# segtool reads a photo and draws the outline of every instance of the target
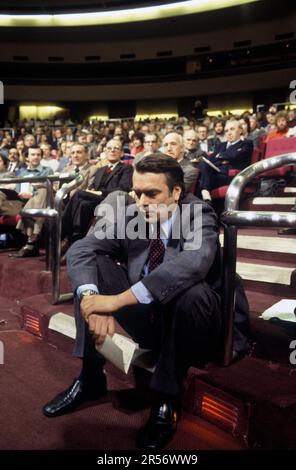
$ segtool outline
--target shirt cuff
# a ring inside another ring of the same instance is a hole
[[[137,299],[139,303],[144,304],[148,304],[152,302],[154,300],[150,292],[141,281],[139,281],[130,288]]]
[[[86,290],[92,290],[98,293],[99,295],[99,292],[97,286],[93,284],[85,284],[80,286],[79,286],[76,291],[78,298],[80,298],[82,292]]]

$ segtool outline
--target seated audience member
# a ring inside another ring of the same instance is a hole
[[[24,145],[26,149],[27,149],[33,146],[36,146],[36,143],[34,135],[30,134],[26,134],[24,138]]]
[[[275,123],[276,117],[276,113],[274,112],[267,112],[266,115],[266,119],[268,123],[266,127],[265,128],[266,133],[272,132],[271,131],[276,129],[276,125]]]
[[[186,130],[183,135],[184,149],[184,158],[190,161],[193,160],[197,160],[203,152],[199,150],[199,141],[197,133],[193,130],[192,129],[190,130]]]
[[[247,116],[245,116],[239,119],[239,123],[241,124],[242,132],[241,138],[244,139],[248,139],[249,134],[251,130],[249,117]]]
[[[43,218],[24,218],[19,221],[16,228],[22,231],[28,238],[27,243],[19,251],[11,256],[19,258],[38,256],[39,254],[39,245],[41,232],[44,222]],[[19,199],[24,205],[24,209],[37,209],[46,207],[47,199],[47,191],[45,183],[33,183],[25,182],[16,185],[16,190],[18,193],[18,200],[14,202],[19,204]],[[52,169],[41,165],[42,151],[38,146],[31,146],[28,150],[28,164],[27,168],[22,168],[19,172],[18,177],[30,176],[45,176],[52,175],[53,173]]]
[[[120,190],[129,192],[132,185],[132,178],[133,168],[121,162],[122,152],[122,144],[117,140],[110,140],[106,147],[107,156],[109,163],[107,166],[97,169],[93,181],[88,187],[86,191],[82,190],[76,191],[67,204],[64,211],[62,222],[62,251],[65,252],[69,245],[73,242],[85,236],[88,230],[90,222],[94,216],[94,211],[96,207],[107,195],[113,191]]]
[[[250,116],[250,132],[248,138],[249,141],[250,139],[253,143],[254,147],[259,147],[260,143],[261,140],[266,133],[265,129],[261,127],[260,126],[258,121],[255,115],[254,116]]]
[[[0,178],[6,178],[11,176],[10,173],[9,169],[8,171],[9,162],[8,158],[1,154],[0,155]]]
[[[9,141],[7,138],[8,137],[3,137],[3,138],[0,145],[0,155],[5,156],[3,157],[8,158],[9,150],[10,146]]]
[[[295,128],[296,124],[296,111],[295,109],[291,109],[287,111],[288,121],[288,127],[291,128]]]
[[[52,131],[52,136],[50,140],[51,146],[53,150],[58,150],[63,139],[63,137],[62,130],[58,128]]]
[[[76,143],[72,143],[70,149],[70,164],[65,166],[63,169],[63,173],[70,173],[81,174],[84,178],[84,179],[80,186],[72,191],[71,190],[70,197],[79,189],[87,189],[93,181],[94,176],[96,172],[96,168],[89,163],[89,158],[87,146],[83,144]]]
[[[156,133],[146,133],[144,137],[144,151],[137,154],[135,157],[133,164],[134,165],[142,158],[145,156],[149,155],[149,154],[157,152],[159,145],[159,139]]]
[[[225,142],[226,140],[224,129],[225,123],[223,119],[218,119],[215,121],[214,128],[214,134],[215,138],[220,140],[220,142]]]
[[[19,156],[19,160],[22,165],[25,165],[26,163],[25,151],[25,147],[24,140],[21,139],[16,142],[16,148],[18,152]]]
[[[9,161],[7,158],[0,154],[0,179],[11,178],[12,184],[0,183],[0,216],[14,216],[18,214],[22,208],[23,204],[18,195],[15,191],[16,185],[13,181],[14,173],[9,170]],[[8,189],[10,191],[5,191]],[[14,199],[11,198],[14,197]]]
[[[43,157],[41,161],[41,164],[42,166],[51,168],[54,173],[57,172],[58,166],[59,166],[59,162],[56,158],[52,158],[51,151],[51,145],[47,143],[41,143],[40,146],[43,152]]]
[[[219,139],[215,138],[208,138],[208,130],[207,126],[203,125],[199,125],[197,128],[197,132],[199,141],[199,149],[204,152],[209,156],[210,156],[215,153],[217,145],[220,143]]]
[[[220,298],[214,288],[220,277],[218,226],[216,216],[211,207],[192,195],[184,196],[184,175],[176,160],[161,154],[153,154],[143,158],[137,163],[133,177],[133,187],[136,197],[136,203],[128,208],[118,223],[126,232],[125,238],[113,237],[117,226],[112,226],[104,238],[92,235],[78,241],[70,248],[67,258],[68,271],[75,297],[77,331],[74,355],[82,360],[82,371],[72,385],[44,406],[43,413],[48,417],[56,417],[73,411],[85,401],[99,399],[105,395],[107,390],[103,356],[95,349],[103,343],[107,335],[113,336],[117,323],[142,347],[151,349],[155,367],[151,377],[152,408],[149,419],[138,435],[137,444],[141,449],[152,450],[161,449],[174,437],[180,413],[182,383],[190,366],[201,365],[217,356],[220,342],[221,324]],[[128,236],[128,229],[131,225],[144,228],[145,235],[140,232],[136,238]],[[184,230],[177,233],[174,228],[182,226]],[[147,238],[147,227],[154,237]],[[189,218],[181,223],[182,219],[186,213]],[[194,222],[197,213],[199,223]]]
[[[272,140],[279,139],[285,137],[289,130],[287,113],[284,111],[280,111],[276,114],[275,119],[275,129],[270,131],[267,135],[264,141],[267,143]]]
[[[71,155],[71,147],[73,143],[70,141],[63,140],[60,145],[60,147],[57,152],[57,156],[58,166],[56,170],[57,173],[59,173],[63,171],[63,170],[66,166],[71,164],[71,159],[70,161]]]
[[[131,154],[131,155],[135,156],[136,155],[139,153],[144,151],[144,134],[141,132],[136,132],[132,135],[131,140],[130,148]]]
[[[8,170],[11,174],[15,174],[17,175],[21,168],[24,168],[25,166],[20,160],[19,153],[17,149],[15,148],[10,148],[9,150],[8,159],[9,162],[8,166]]]
[[[235,169],[240,171],[250,165],[253,148],[253,144],[250,140],[241,140],[242,130],[241,124],[235,120],[230,120],[226,122],[225,131],[227,142],[221,143],[216,154],[209,159],[220,171],[219,173],[205,162],[201,162],[199,165],[200,174],[199,183],[199,187],[201,191],[202,198],[210,202],[211,198],[210,191],[221,186],[228,185],[233,177],[229,175],[229,170]]]
[[[185,192],[186,194],[192,190],[197,180],[198,174],[198,169],[192,165],[189,161],[184,158],[184,147],[183,140],[182,136],[175,132],[169,132],[164,138],[162,144],[163,152],[171,157],[177,161],[180,165],[184,173],[184,180]]]

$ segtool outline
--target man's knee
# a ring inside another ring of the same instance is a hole
[[[185,315],[193,311],[204,309],[210,312],[217,309],[219,305],[219,297],[210,287],[205,281],[197,283],[191,287],[179,296],[175,304],[175,308],[178,313]]]

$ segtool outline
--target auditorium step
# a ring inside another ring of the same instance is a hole
[[[212,364],[202,371],[196,370],[190,371],[195,380],[195,401],[193,401],[193,410],[199,410],[200,414],[225,429],[232,430],[233,434],[245,439],[251,447],[268,449],[277,448],[295,448],[296,407],[296,377],[291,366],[276,363],[253,357],[246,357],[225,368]]]
[[[241,258],[254,258],[254,251],[256,251],[256,259],[261,260],[268,260],[289,263],[296,266],[296,239],[295,235],[278,236],[278,229],[241,229],[238,231],[237,244],[237,255]],[[220,234],[220,241],[222,247],[223,245],[223,234]]]
[[[281,285],[294,287],[292,284],[295,275],[293,274],[296,268],[292,267],[276,266],[272,265],[256,263],[251,262],[248,259],[248,262],[237,261],[237,271],[243,279],[247,281],[262,282]]]
[[[0,250],[0,296],[11,299],[21,300],[34,295],[51,292],[52,288],[52,276],[51,272],[45,270],[45,255],[32,258],[22,258],[22,259],[10,257],[8,253]],[[61,290],[62,294],[71,291],[66,269],[65,267],[62,267],[60,276]]]
[[[290,195],[294,195],[296,198],[296,187],[290,187],[286,186],[284,189],[283,193],[286,195],[288,194]]]
[[[255,197],[250,201],[249,206],[249,210],[268,211],[289,211],[294,206],[295,202],[295,197]]]
[[[225,445],[231,448],[256,447],[270,448],[274,445],[285,448],[290,446],[294,435],[293,427],[295,423],[295,379],[290,367],[271,362],[263,357],[252,356],[243,359],[224,369],[211,363],[203,370],[191,368],[187,379],[184,384],[183,408],[186,412],[182,421],[181,430],[188,419],[193,433],[195,424],[199,423],[199,429],[208,427],[204,419],[218,427],[222,431],[212,431],[218,436],[224,434]],[[32,360],[31,375],[35,367],[45,367],[49,380],[50,374],[54,374],[54,381],[58,377],[59,384],[46,386],[47,377],[45,372],[42,373],[42,395],[37,405],[39,411],[43,403],[69,383],[74,375],[74,360],[70,358],[69,351],[54,344],[55,348],[48,347],[47,350],[19,331],[13,333],[14,339],[13,350],[20,349],[22,344],[27,348],[26,360],[21,367],[30,367],[25,363]],[[121,398],[122,403],[131,403],[128,395],[132,396],[132,389],[136,384],[131,370],[127,376],[108,363],[107,367],[111,384],[117,387],[126,389]],[[66,333],[72,337],[75,331],[74,320],[71,315],[67,314],[72,330]],[[101,408],[101,403],[91,405],[90,413],[96,412],[97,406]],[[32,298],[30,304],[35,308],[42,299],[38,298],[34,303]],[[186,443],[182,444],[177,440],[180,448],[188,448]],[[25,440],[20,439],[19,446],[26,446]],[[31,344],[34,348],[33,356],[28,350]],[[64,334],[52,331],[55,335],[55,339]],[[70,369],[66,374],[62,371],[65,366]],[[233,436],[232,440],[227,438],[226,431]],[[46,310],[44,303],[43,311],[48,314],[51,307]],[[136,404],[133,404],[133,413],[137,413]],[[275,426],[279,426],[279,431],[274,435]],[[73,346],[73,340],[69,337],[69,345]],[[110,406],[109,413],[117,413]],[[263,422],[263,415],[267,420],[268,426]],[[219,446],[214,439],[212,447]],[[82,408],[78,413],[84,416],[84,412]],[[270,339],[278,341],[274,334]],[[132,445],[132,441],[127,441],[125,445]],[[67,356],[69,361],[71,367],[67,367]],[[51,345],[53,338],[48,335]],[[261,321],[265,327],[269,323]],[[275,386],[280,377],[281,382]],[[39,349],[42,355],[39,360]],[[58,329],[57,321],[54,328]],[[6,342],[8,349],[10,343]],[[287,346],[286,353],[290,351]],[[26,395],[30,392],[26,389]]]
[[[99,401],[91,401],[81,406],[73,413],[52,420],[45,417],[42,412],[43,405],[61,391],[68,387],[79,373],[81,365],[79,360],[72,358],[69,353],[49,346],[38,338],[20,329],[11,311],[14,302],[10,301],[6,312],[1,303],[1,319],[5,318],[7,324],[0,324],[0,341],[4,346],[4,365],[1,365],[0,386],[2,391],[0,405],[1,422],[0,433],[1,450],[69,450],[135,450],[137,433],[147,420],[149,413],[149,405],[143,401],[143,391],[140,387],[135,392],[134,387],[136,383],[141,387],[146,379],[142,376],[125,375],[109,364],[106,365],[108,384],[108,395]],[[173,450],[207,449],[212,450],[242,449],[246,446],[228,433],[196,415],[184,410],[178,426],[178,430],[169,448]],[[190,389],[192,385],[187,382],[186,388]],[[81,425],[85,431],[81,434]]]

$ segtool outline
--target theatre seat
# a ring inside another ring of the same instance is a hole
[[[224,199],[229,186],[230,185],[225,185],[210,191],[212,199]],[[253,164],[260,160],[261,154],[261,152],[259,148],[254,148],[252,154],[251,160],[251,164]],[[253,186],[249,186],[247,185],[244,189],[244,194],[251,194],[257,189]],[[227,176],[234,177],[240,172],[240,170],[236,169],[230,169]]]
[[[226,193],[229,187],[229,185],[226,185],[215,189],[211,191],[211,195],[212,199],[220,199],[225,198]],[[246,186],[244,189],[244,194],[252,194],[255,190],[255,188],[250,186]]]
[[[10,216],[4,215],[0,216],[0,225],[15,226],[21,218],[22,217],[18,214],[14,216]]]
[[[282,138],[269,141],[266,145],[266,148],[264,158],[265,159],[280,155],[296,152],[296,137],[284,137]],[[283,177],[294,168],[290,166],[285,166],[273,170],[262,173],[259,177]]]

